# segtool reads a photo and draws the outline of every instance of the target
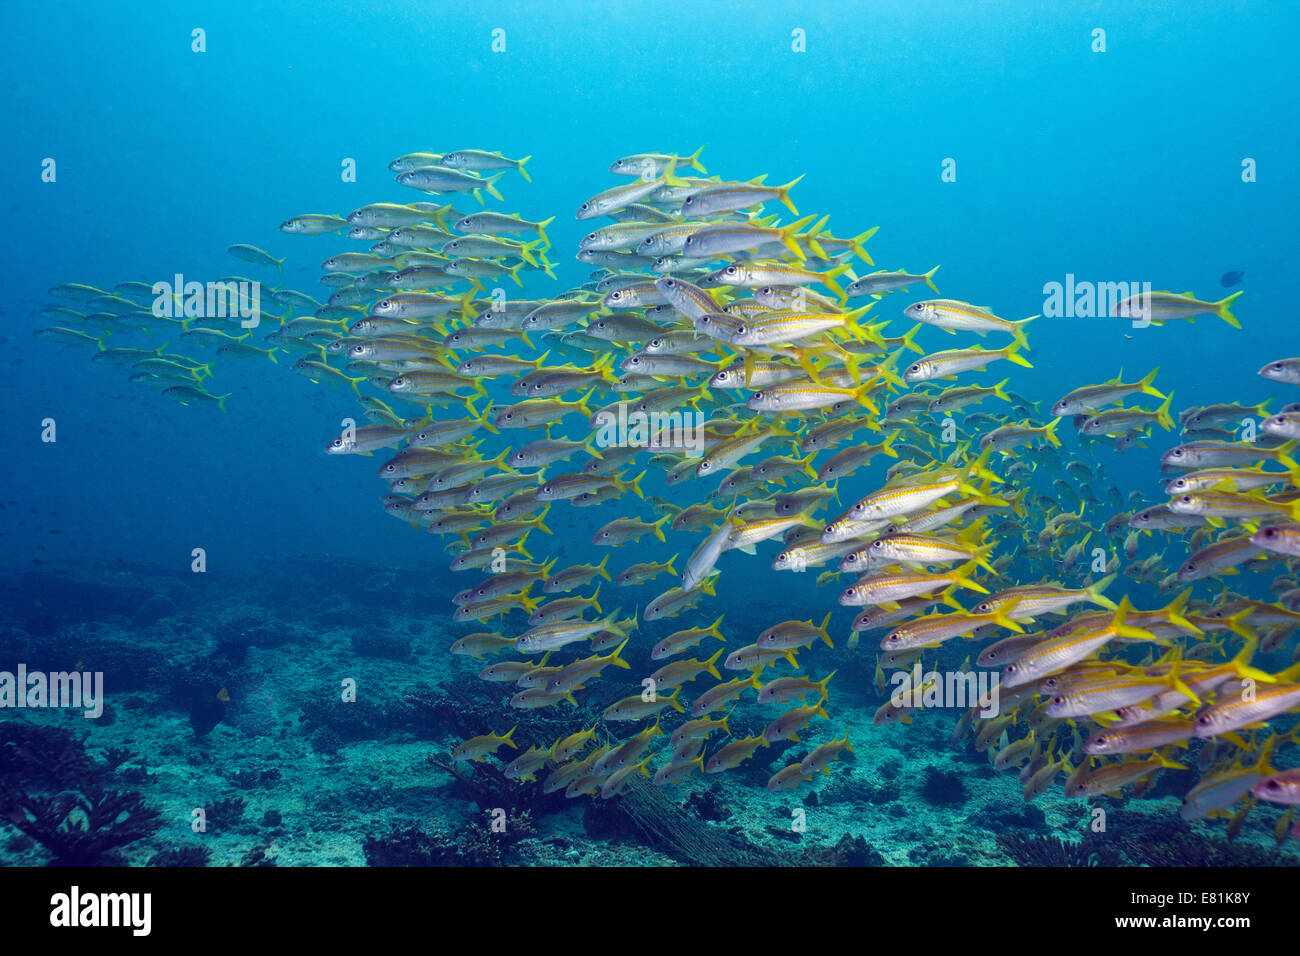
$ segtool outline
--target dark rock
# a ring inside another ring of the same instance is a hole
[[[946,771],[932,765],[926,768],[924,781],[921,792],[923,799],[933,806],[950,806],[964,804],[967,799],[965,785],[961,776],[951,771]]]

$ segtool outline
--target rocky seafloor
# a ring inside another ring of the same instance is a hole
[[[469,735],[510,729],[521,747],[594,725],[605,704],[632,691],[603,681],[575,708],[514,712],[504,705],[507,687],[475,678],[483,663],[447,653],[457,636],[486,627],[453,624],[428,592],[429,568],[394,573],[337,559],[301,558],[239,579],[123,565],[91,571],[44,566],[0,571],[0,669],[103,671],[106,707],[98,720],[60,709],[0,710],[0,862],[9,865],[395,866],[400,865],[946,865],[1296,865],[1300,840],[1276,843],[1277,808],[1258,808],[1231,840],[1224,820],[1181,822],[1178,802],[1194,776],[1166,772],[1144,796],[1084,802],[1065,798],[1059,780],[1032,803],[1025,800],[1015,772],[998,773],[968,739],[951,744],[954,712],[921,713],[913,723],[873,728],[871,718],[883,699],[873,686],[874,658],[865,647],[822,649],[818,673],[835,668],[836,721],[815,720],[803,738],[762,749],[737,769],[661,789],[639,779],[619,798],[566,797],[503,778],[498,761],[453,765],[450,749]],[[771,773],[845,730],[846,719],[855,748],[800,790],[771,793],[764,788]],[[727,613],[730,630],[756,633],[789,610],[756,602]],[[743,702],[730,718],[733,733],[761,732],[772,710]],[[1106,809],[1106,832],[1092,833],[1093,807]],[[343,702],[344,682],[355,681],[356,701]],[[504,810],[504,830],[490,826],[493,810]]]

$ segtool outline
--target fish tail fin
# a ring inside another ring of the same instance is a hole
[[[666,185],[680,187],[688,185],[676,172],[677,159],[669,159],[662,177]]]
[[[527,182],[532,182],[531,177],[526,170],[525,165],[533,158],[530,154],[517,161],[515,167]]]
[[[991,593],[986,588],[974,580],[972,576],[977,567],[976,562],[970,561],[958,567],[955,572],[954,577],[955,584],[977,592],[986,594]]]
[[[644,499],[645,495],[640,485],[640,482],[647,472],[643,471],[629,482],[627,486],[640,498]],[[659,535],[662,540],[662,531]]]
[[[215,396],[218,406],[223,413],[227,413],[228,411],[225,404],[225,400],[233,395],[233,393],[229,393],[219,396]]]
[[[1004,388],[1011,379],[1007,378],[996,384],[993,388],[994,389],[993,393],[995,397],[1008,402],[1011,401],[1010,397],[1005,393]]]
[[[820,280],[825,286],[833,291],[842,303],[846,301],[847,297],[843,287],[835,280],[850,268],[847,263],[824,272],[820,273]]]
[[[582,416],[590,421],[591,414],[589,402],[596,389],[593,387],[583,396],[576,402],[577,409]]]
[[[720,615],[709,627],[705,633],[710,634],[718,638],[721,642],[725,643],[725,639],[719,629],[725,616],[726,615]]]
[[[654,522],[652,526],[654,535],[662,542],[666,542],[666,538],[663,532],[663,526],[673,515],[664,515],[659,521]]]
[[[1044,434],[1050,443],[1056,447],[1061,447],[1061,442],[1056,433],[1056,429],[1061,420],[1058,416],[1044,428]]]
[[[900,432],[896,430],[890,432],[880,444],[879,449],[880,452],[894,458],[899,458],[899,453],[892,447]]]
[[[716,679],[721,680],[721,676],[716,666],[717,661],[723,652],[724,648],[719,648],[712,657],[705,661],[707,672]]]
[[[1118,575],[1118,571],[1105,577],[1087,589],[1088,598],[1094,603],[1112,611],[1118,610],[1118,606],[1110,599],[1105,597],[1103,592],[1113,583]]]
[[[1033,368],[1032,364],[1019,354],[1019,342],[1007,347],[1004,351],[1005,358],[1015,364],[1028,368]]]
[[[966,613],[966,608],[959,603],[955,597],[956,584],[953,584],[939,592],[939,597],[942,602],[959,613]]]
[[[1174,424],[1170,412],[1171,403],[1174,392],[1173,389],[1158,407],[1156,411],[1157,422],[1167,431],[1173,430]]]
[[[829,634],[828,628],[832,613],[828,611],[818,629],[818,633],[821,638],[829,647],[834,647]]]
[[[1290,440],[1272,451],[1275,456],[1275,460],[1289,471],[1295,471],[1300,468],[1300,465],[1290,456],[1296,449],[1300,442],[1296,440]]]
[[[816,217],[808,216],[777,230],[778,239],[800,260],[804,261],[807,257],[795,238],[800,230]]]
[[[502,195],[496,187],[496,182],[506,174],[507,170],[503,170],[488,178],[484,187],[489,194],[499,201],[504,201]]]
[[[1193,589],[1190,587],[1185,590],[1166,607],[1162,609],[1162,616],[1171,624],[1185,628],[1196,634],[1204,633],[1200,629],[1187,620],[1183,613],[1187,607]]]
[[[610,556],[608,552],[597,567],[596,572],[606,580],[612,580],[607,568],[608,563]]]
[[[1160,367],[1156,367],[1139,381],[1140,393],[1150,395],[1164,400],[1164,394],[1154,388],[1153,384]]]
[[[693,168],[700,173],[707,175],[707,169],[699,162],[699,157],[706,145],[701,145],[695,152],[688,157],[685,157],[685,163]]]
[[[873,414],[878,414],[879,410],[878,407],[871,398],[870,394],[875,387],[874,383],[869,381],[852,390],[851,398]]]
[[[1036,315],[1017,322],[1012,323],[1011,331],[1015,342],[1019,344],[1023,350],[1029,351],[1027,336],[1024,327],[1029,323],[1040,317]]]
[[[1007,616],[1000,609],[993,613],[994,622],[1004,628],[1012,630],[1018,633],[1023,633],[1024,629],[1016,622]]]
[[[972,559],[978,566],[988,571],[990,574],[997,575],[998,571],[988,562],[988,557],[993,551],[995,546],[993,542],[973,548]]]
[[[549,225],[554,221],[555,217],[553,216],[538,223],[536,227],[536,231],[543,242],[543,249],[551,249],[551,243],[544,228]]]
[[[938,294],[939,292],[933,281],[933,277],[940,267],[937,265],[923,275],[925,283],[927,284],[932,291]]]
[[[541,241],[539,238],[533,242],[523,242],[519,244],[519,255],[523,258],[525,262],[535,268],[540,268],[539,263],[532,253],[534,247],[540,245]]]
[[[851,332],[856,339],[865,339],[883,347],[885,342],[879,331],[887,323],[882,323],[878,325],[862,324],[861,320],[876,303],[874,301],[860,308],[844,314],[843,320],[845,328]]]
[[[914,327],[902,337],[902,345],[918,354],[924,354],[924,350],[914,342],[914,337],[921,328],[920,324],[912,326]]]
[[[869,265],[875,266],[875,264],[869,253],[865,249],[864,243],[870,239],[878,230],[880,226],[876,226],[869,229],[849,240],[849,245],[854,254],[860,259]]]
[[[784,185],[777,187],[778,196],[780,200],[790,211],[794,215],[798,216],[799,214],[797,209],[789,197],[790,190],[799,182],[803,179],[806,174],[802,174],[793,180]]]
[[[1244,293],[1244,290],[1240,290],[1213,304],[1214,308],[1215,314],[1226,322],[1231,326],[1238,329],[1242,327],[1239,321],[1229,308],[1232,303]]]
[[[610,657],[609,662],[611,665],[620,667],[624,669],[631,669],[631,665],[620,656],[623,649],[630,640],[630,637],[626,637],[622,643],[615,648]]]

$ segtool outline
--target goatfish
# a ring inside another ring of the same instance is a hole
[[[516,728],[512,727],[505,735],[490,733],[473,737],[456,746],[452,751],[451,758],[453,762],[461,762],[465,761],[482,762],[489,756],[493,755],[503,744],[513,749],[518,749],[511,736]]]
[[[1199,315],[1214,314],[1234,328],[1241,329],[1241,324],[1230,309],[1231,304],[1244,293],[1240,290],[1217,302],[1198,301],[1192,292],[1176,293],[1162,290],[1130,296],[1114,304],[1112,317],[1129,318],[1159,326],[1169,321],[1188,319],[1193,320]]]
[[[1021,347],[1028,348],[1025,326],[1040,316],[1035,316],[1019,321],[1007,320],[994,315],[990,309],[957,300],[947,299],[937,299],[913,303],[903,310],[904,315],[915,321],[941,328],[953,333],[960,331],[971,331],[981,335],[991,331],[1009,332]]]

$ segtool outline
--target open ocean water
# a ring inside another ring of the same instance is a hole
[[[1295,866],[1297,843],[1300,582],[1298,348],[1292,305],[1298,116],[1295,4],[913,0],[872,3],[232,3],[7,3],[0,12],[4,98],[0,542],[0,860],[11,866],[452,865]],[[845,589],[888,575],[931,582],[902,596]],[[1169,510],[1168,481],[1212,468],[1184,504]],[[208,284],[228,281],[246,313],[217,316]],[[511,456],[544,439],[575,442],[543,464]],[[1055,640],[1058,656],[1015,670]]]

